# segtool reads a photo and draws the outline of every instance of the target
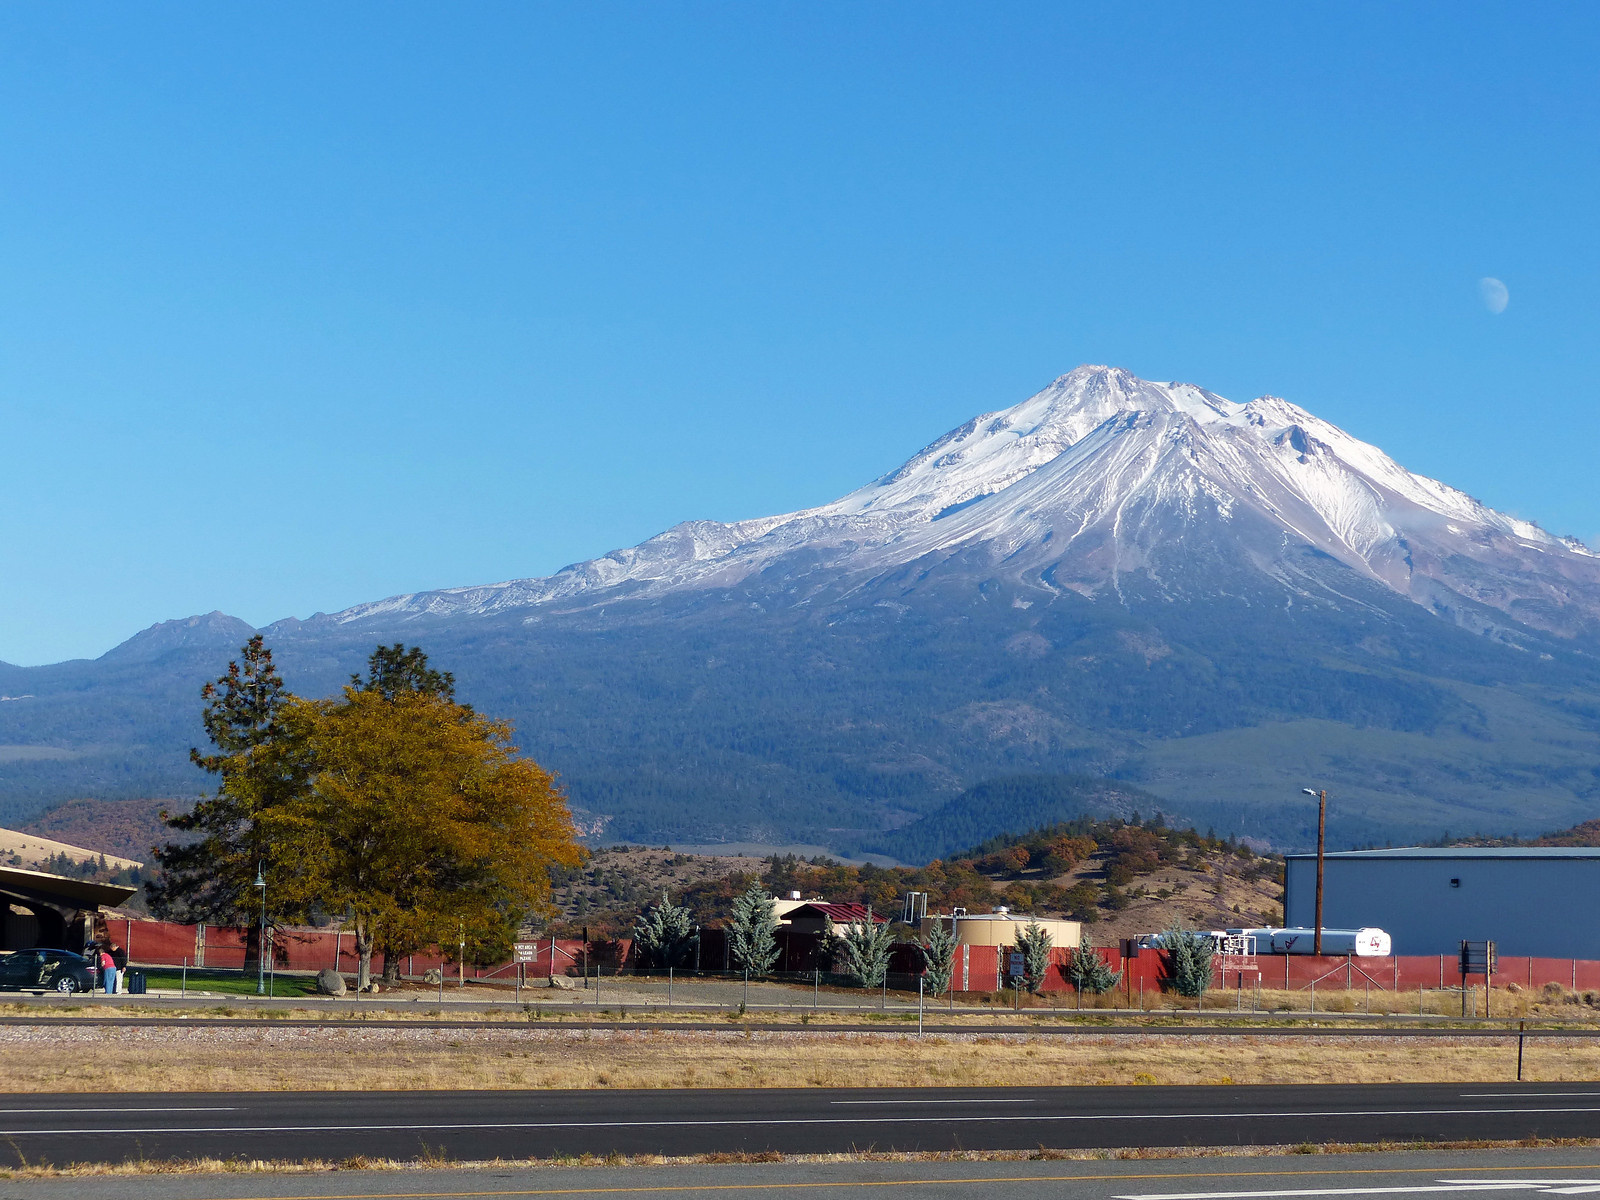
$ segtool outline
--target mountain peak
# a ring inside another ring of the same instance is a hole
[[[181,650],[236,650],[257,631],[239,618],[217,611],[204,614],[157,623],[135,635],[102,655],[100,661],[117,663],[150,661]]]
[[[1459,490],[1407,470],[1381,451],[1280,397],[1266,395],[1238,404],[1190,383],[1146,381],[1119,367],[1085,363],[1014,406],[980,414],[928,445],[895,470],[832,503],[794,513],[730,523],[696,521],[542,579],[397,597],[334,615],[336,622],[484,613],[556,603],[581,606],[804,575],[836,584],[882,578],[918,562],[921,573],[960,555],[1049,598],[1063,585],[1082,595],[1124,594],[1123,580],[1141,575],[1170,596],[1197,555],[1226,554],[1243,569],[1294,591],[1302,552],[1314,551],[1451,619],[1483,623],[1485,610],[1498,609],[1514,621],[1562,633],[1600,629],[1600,560],[1586,548],[1487,507]]]

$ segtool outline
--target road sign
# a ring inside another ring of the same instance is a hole
[[[538,944],[533,942],[516,942],[514,946],[514,963],[532,963],[537,961]]]
[[[1497,966],[1496,944],[1492,941],[1478,941],[1462,940],[1461,945],[1460,972],[1463,976],[1470,975],[1492,976],[1496,972]]]
[[[1009,956],[1009,975],[1014,978],[1019,978],[1026,975],[1025,956],[1020,952],[1012,952]]]

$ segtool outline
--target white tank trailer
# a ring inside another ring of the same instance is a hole
[[[1364,927],[1355,930],[1324,928],[1322,932],[1322,953],[1332,956],[1387,957],[1393,952],[1391,935],[1380,928]],[[1314,953],[1315,930],[1311,928],[1262,927],[1226,930],[1226,934],[1247,936],[1255,940],[1257,953],[1310,955]]]
[[[1257,954],[1310,955],[1314,953],[1315,930],[1310,928],[1257,927],[1202,931],[1216,942],[1219,952],[1228,952],[1242,941]],[[1366,927],[1353,930],[1324,928],[1322,932],[1323,954],[1329,956],[1388,957],[1392,952],[1392,939],[1388,933],[1379,928]],[[1163,944],[1163,935],[1159,933],[1140,937],[1140,945],[1158,948]]]

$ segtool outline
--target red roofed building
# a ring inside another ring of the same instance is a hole
[[[869,910],[867,906],[855,903],[833,903],[818,901],[810,901],[793,908],[783,916],[780,927],[796,934],[822,935],[827,934],[841,935],[848,926],[864,924],[868,920]],[[887,918],[873,912],[870,919],[875,926],[887,923]]]

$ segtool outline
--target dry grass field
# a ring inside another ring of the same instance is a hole
[[[1072,1037],[973,1033],[918,1038],[914,1032],[815,1033],[803,1030],[763,1032],[744,1029],[606,1031],[498,1026],[469,1029],[284,1028],[242,1023],[236,1027],[9,1027],[0,1029],[0,1091],[117,1091],[860,1086],[1505,1081],[1515,1076],[1516,1039],[1282,1037],[1268,1034],[1208,1037],[1085,1033]],[[1525,1078],[1548,1081],[1600,1080],[1600,1046],[1595,1039],[1541,1039],[1528,1042]]]

